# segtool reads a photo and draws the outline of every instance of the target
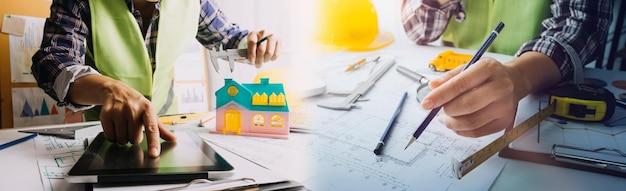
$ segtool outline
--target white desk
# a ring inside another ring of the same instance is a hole
[[[2,162],[0,162],[0,168],[2,172],[0,176],[0,188],[10,190],[43,190],[43,186],[41,182],[37,160],[36,151],[34,146],[34,142],[32,139],[27,141],[2,150],[0,150],[0,157]],[[2,130],[0,133],[6,131],[18,131],[16,130]]]

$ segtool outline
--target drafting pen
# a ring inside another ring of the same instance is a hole
[[[497,26],[491,33],[482,45],[468,63],[463,69],[462,71],[466,70],[468,68],[472,65],[485,53],[488,48],[498,35],[501,30],[503,29],[504,25],[501,21]],[[431,111],[417,129],[414,133],[411,139],[408,143],[405,148],[405,150],[419,137],[437,114],[441,108],[443,106],[439,106],[432,110]]]
[[[269,35],[264,37],[259,40],[256,44],[258,46],[265,41],[270,37],[274,35],[272,34]]]
[[[384,132],[379,141],[376,148],[375,148],[374,152],[376,155],[380,155],[387,139],[389,136],[390,132],[402,109],[407,96],[407,92],[404,92],[400,102],[388,124],[385,131]]]
[[[24,142],[37,136],[38,134],[36,133],[34,133],[25,137],[23,137],[19,139],[14,140],[10,142],[3,144],[0,145],[0,150],[7,148],[20,143]]]

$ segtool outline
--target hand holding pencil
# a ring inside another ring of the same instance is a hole
[[[477,122],[484,123],[479,125],[488,125],[490,117],[494,116],[493,112],[500,113],[505,112],[492,108],[500,105],[493,105],[500,102],[513,103],[507,96],[503,96],[504,100],[493,100],[491,95],[495,93],[503,93],[501,95],[509,95],[513,94],[512,89],[507,87],[507,83],[511,81],[509,76],[504,76],[505,72],[498,71],[506,69],[494,59],[485,59],[478,61],[486,51],[504,27],[504,23],[500,22],[469,62],[463,68],[459,67],[447,73],[439,79],[431,81],[430,85],[433,91],[422,100],[422,107],[426,110],[432,110],[416,130],[411,139],[405,148],[407,148],[423,133],[425,129],[444,106],[444,115],[440,116],[440,121],[460,135],[477,137],[482,135],[475,133],[491,132],[493,129],[482,129],[478,132],[473,129],[458,129],[469,126],[467,124],[453,124],[456,119],[462,119],[464,123],[470,123],[469,127],[474,127],[471,123]],[[495,80],[497,79],[506,79],[504,80]]]

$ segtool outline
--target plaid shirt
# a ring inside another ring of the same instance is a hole
[[[88,0],[54,0],[50,8],[51,14],[45,23],[43,38],[41,47],[32,58],[33,64],[31,68],[34,76],[37,80],[39,86],[49,95],[57,101],[59,106],[67,106],[73,110],[89,108],[91,106],[72,105],[66,98],[71,81],[86,75],[99,74],[91,57],[85,57],[85,48],[92,50],[90,28],[91,30],[91,17]],[[249,32],[245,30],[241,30],[238,25],[228,21],[214,0],[200,0],[201,8],[196,39],[207,48],[211,48],[223,44],[225,48],[236,48]],[[158,32],[159,8],[159,3],[155,3],[155,10],[152,16],[151,22],[144,34],[146,47],[148,51],[153,70],[155,66],[155,51]],[[143,28],[142,18],[138,10],[134,9],[132,0],[126,0],[129,9],[133,14],[140,27]]]
[[[539,36],[523,44],[516,54],[518,56],[528,51],[534,51],[543,53],[551,58],[560,69],[563,81],[567,81],[573,78],[574,64],[581,66],[594,60],[599,54],[598,47],[604,46],[607,33],[612,17],[612,0],[553,0],[551,7],[551,17],[546,19],[542,23],[542,31]],[[457,21],[465,19],[465,13],[460,0],[452,0],[440,7],[435,0],[423,0],[423,4],[416,0],[404,0],[401,8],[402,22],[406,33],[410,39],[421,45],[437,40],[444,32],[451,16],[456,16]]]

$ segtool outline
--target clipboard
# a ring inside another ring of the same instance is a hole
[[[616,107],[613,117],[603,123],[593,122],[581,122],[565,120],[557,118],[549,118],[524,134],[499,152],[500,157],[580,170],[626,178],[626,109],[622,107]],[[626,89],[619,89],[613,82],[626,80],[626,75],[622,72],[593,69],[585,68],[585,75],[586,83],[597,83],[604,86],[616,95],[616,100],[620,99],[618,94],[626,92]],[[545,95],[532,95],[522,100],[518,106],[522,107],[542,104],[546,105],[548,101]],[[519,108],[516,121],[527,119],[534,111],[526,107],[525,111]],[[615,125],[611,127],[604,123],[612,123]],[[504,131],[512,130],[509,128]]]

